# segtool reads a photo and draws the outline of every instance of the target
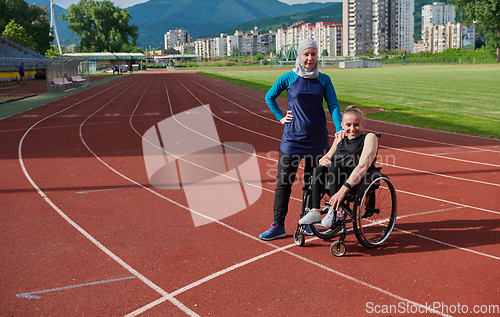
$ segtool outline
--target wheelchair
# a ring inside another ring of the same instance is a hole
[[[331,228],[324,228],[318,223],[309,225],[312,232],[315,236],[324,240],[330,239],[340,232],[339,240],[332,243],[330,250],[333,255],[339,257],[343,256],[346,252],[346,246],[344,242],[347,233],[346,224],[353,222],[354,233],[360,244],[367,248],[374,248],[382,244],[390,235],[394,227],[397,214],[397,204],[396,193],[393,185],[388,176],[381,173],[381,168],[377,167],[368,171],[359,183],[350,189],[339,206],[340,210],[336,211],[335,220]],[[312,206],[312,184],[303,188],[303,197],[301,217],[303,217]],[[304,233],[308,225],[304,225],[298,224],[296,232],[292,235],[296,245],[301,246],[305,245],[305,240]],[[331,207],[327,199],[320,211],[322,215],[327,213]],[[326,187],[321,194],[321,200],[326,193]]]

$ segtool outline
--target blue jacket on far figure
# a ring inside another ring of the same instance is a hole
[[[323,106],[323,97],[326,102],[337,132],[342,129],[341,126],[342,119],[337,98],[333,85],[329,76],[320,72],[317,78],[311,78],[307,79],[299,76],[294,71],[290,71],[279,77],[266,95],[265,100],[271,110],[278,120],[282,119],[284,115],[277,104],[276,99],[284,90],[287,90],[288,96],[288,110],[292,110],[293,120],[285,125],[280,148],[285,154],[292,155],[298,155],[302,157],[306,155],[314,155],[312,156],[324,155],[329,148],[329,138],[325,113]]]

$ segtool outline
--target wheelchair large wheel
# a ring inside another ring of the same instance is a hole
[[[373,248],[383,243],[388,237],[393,230],[396,218],[397,201],[396,200],[396,193],[393,185],[389,178],[383,174],[377,173],[367,180],[360,188],[358,195],[359,198],[354,205],[354,211],[356,214],[354,228],[357,240],[364,246],[368,248]]]

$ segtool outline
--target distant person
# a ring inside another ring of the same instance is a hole
[[[267,241],[287,236],[284,227],[291,191],[300,162],[304,158],[304,181],[307,186],[314,169],[318,164],[320,159],[326,154],[330,147],[326,116],[323,106],[323,98],[326,102],[337,132],[341,131],[341,123],[342,119],[335,91],[329,76],[318,71],[318,46],[312,39],[307,38],[299,42],[297,51],[298,55],[293,70],[282,75],[278,78],[266,95],[265,100],[271,110],[276,117],[284,126],[279,152],[277,181],[274,199],[274,221],[268,230],[259,235],[260,239]],[[277,97],[286,90],[288,94],[288,107],[286,115],[282,113],[276,101]],[[340,132],[340,137],[345,136]]]
[[[123,74],[123,65],[119,65],[119,73],[122,74]]]
[[[20,78],[19,78],[18,79],[18,84],[20,83],[20,79],[23,81],[23,84],[27,84],[26,83],[25,71],[24,64],[23,61],[19,67],[19,72]]]
[[[112,65],[113,76],[114,74],[115,76],[115,70],[116,70],[114,65]]]

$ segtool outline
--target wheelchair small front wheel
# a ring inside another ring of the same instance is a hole
[[[298,231],[295,231],[293,235],[293,239],[296,245],[299,246],[303,246],[305,243],[305,238],[303,233]]]
[[[330,250],[333,255],[337,257],[341,257],[341,256],[345,255],[346,251],[346,246],[344,242],[336,241],[331,245]]]

